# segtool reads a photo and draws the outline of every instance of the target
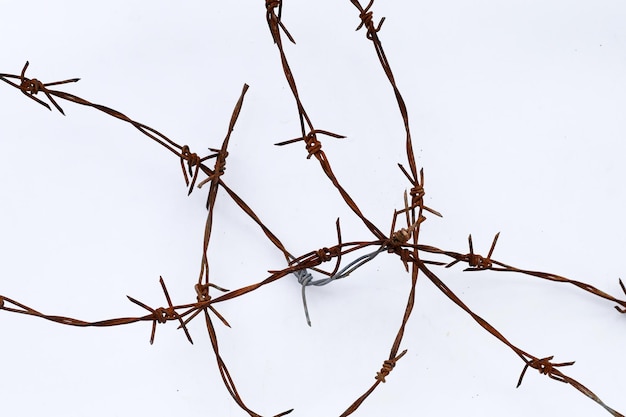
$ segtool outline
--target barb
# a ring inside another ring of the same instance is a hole
[[[188,308],[189,304],[174,306],[162,278],[159,280],[168,303],[168,307],[161,307],[154,309],[143,303],[129,296],[126,297],[132,302],[149,311],[150,314],[139,317],[132,317],[116,318],[91,322],[64,316],[52,315],[44,314],[21,303],[6,297],[0,295],[0,310],[33,316],[54,322],[60,324],[81,327],[109,327],[129,324],[141,321],[152,321],[152,329],[151,333],[150,344],[153,344],[154,340],[157,323],[166,323],[167,321],[176,320],[180,322],[183,329],[188,340],[193,344],[191,337],[181,318],[186,314],[179,314],[177,310]]]
[[[428,269],[424,263],[420,263],[420,270],[422,270],[433,284],[458,306],[466,312],[483,328],[512,350],[526,363],[518,381],[517,387],[519,387],[528,367],[531,367],[555,380],[568,383],[591,399],[603,406],[607,411],[611,412],[614,416],[624,417],[608,406],[603,402],[590,390],[574,379],[562,373],[557,367],[574,365],[574,361],[554,364],[550,362],[553,356],[540,359],[524,351],[513,344],[504,337],[501,333],[485,320],[474,312],[464,303],[433,273]]]
[[[315,156],[320,162],[326,161],[326,156],[322,151],[322,147],[321,143],[317,138],[317,134],[322,134],[336,138],[342,139],[347,137],[345,136],[322,130],[317,129],[309,132],[306,136],[293,139],[281,142],[274,144],[277,146],[282,146],[301,141],[305,141],[306,149],[308,153],[307,159],[310,159],[311,156]]]
[[[50,110],[50,106],[33,95],[38,91],[43,91],[59,111],[64,114],[61,108],[52,97],[56,97],[65,100],[73,102],[77,104],[93,108],[132,125],[145,135],[158,143],[180,158],[182,147],[155,129],[133,120],[124,114],[112,108],[98,104],[93,103],[72,94],[60,91],[48,89],[47,86],[76,82],[79,78],[43,84],[43,90],[40,83],[24,77],[24,73],[28,65],[28,61],[23,69],[21,75],[4,74],[0,74],[0,79],[20,90],[28,97],[36,101]],[[19,85],[14,83],[9,79],[19,79],[22,83]],[[27,94],[30,90],[31,94]]]
[[[356,31],[360,30],[363,27],[365,27],[367,31],[366,35],[368,39],[373,40],[376,33],[379,32],[385,20],[385,17],[381,18],[379,25],[375,27],[373,20],[373,13],[370,9],[374,2],[374,0],[370,0],[369,4],[365,8],[360,10],[359,16],[361,20],[361,22],[356,29]]]
[[[398,166],[409,181],[412,185],[412,187],[409,194],[411,195],[411,206],[405,208],[406,210],[411,209],[419,208],[427,211],[439,217],[443,217],[442,214],[437,211],[426,206],[423,199],[426,193],[424,187],[425,184],[423,167],[419,173],[419,180],[412,178],[410,174],[406,170],[402,164],[398,163]]]
[[[170,320],[178,320],[185,333],[190,343],[193,344],[193,341],[180,315],[176,312],[176,308],[174,307],[162,277],[160,277],[160,283],[166,298],[168,304],[167,308],[159,307],[161,308],[154,309],[139,301],[129,296],[126,297],[132,302],[151,312],[153,317],[152,324],[152,328],[150,340],[150,344],[153,344],[155,336],[156,327],[157,323],[165,323]]]
[[[293,96],[296,102],[301,132],[300,138],[295,139],[277,144],[278,145],[290,143],[301,140],[305,140],[306,148],[308,153],[307,160],[312,155],[316,156],[324,172],[343,198],[346,203],[351,209],[363,222],[370,231],[379,239],[385,238],[382,232],[368,219],[364,216],[359,208],[347,191],[341,185],[332,170],[330,163],[321,149],[321,145],[315,133],[320,133],[339,138],[341,136],[325,131],[315,129],[311,120],[308,115],[300,98],[294,77],[285,54],[280,34],[279,26],[284,27],[278,24],[279,19],[274,10],[283,2],[266,0],[266,17],[274,42],[277,46],[279,53],[284,74]],[[289,39],[293,41],[286,31]]]
[[[530,367],[539,371],[540,374],[548,375],[552,379],[562,382],[567,383],[567,381],[560,372],[555,369],[557,367],[569,366],[573,365],[575,361],[560,363],[553,364],[551,361],[555,356],[550,356],[540,359],[534,358],[526,361],[526,365],[525,365],[519,378],[516,388],[520,386],[527,369]]]
[[[371,40],[382,68],[393,90],[404,125],[406,136],[405,142],[406,150],[406,154],[411,174],[414,179],[418,177],[409,123],[408,111],[405,102],[396,82],[391,67],[384,50],[378,34],[385,18],[382,18],[378,26],[374,29],[373,18],[373,12],[370,10],[373,4],[373,0],[370,0],[366,8],[363,8],[359,0],[350,0],[359,12],[359,16],[361,23],[357,28],[358,31],[361,27],[366,27],[367,30],[366,35],[367,39]]]
[[[0,74],[0,79],[21,90],[23,94],[52,111],[50,106],[39,98],[35,97],[35,95],[42,91],[61,114],[65,115],[63,110],[54,99],[50,93],[54,93],[46,87],[57,85],[76,82],[80,80],[80,78],[75,78],[59,81],[47,83],[43,83],[37,79],[30,79],[25,76],[25,73],[30,63],[27,61],[22,70],[20,76],[17,76],[9,74]],[[19,85],[8,80],[7,78],[19,79],[20,83]]]
[[[419,227],[426,219],[422,214],[421,205],[417,220],[415,220],[415,213],[412,209],[415,207],[409,207],[406,190],[404,193],[404,202],[405,208],[401,211],[394,210],[394,215],[392,221],[389,237],[385,242],[383,246],[387,249],[389,253],[395,253],[400,256],[407,272],[409,270],[408,265],[412,260],[416,258],[416,254],[404,247],[412,237],[416,243],[419,231]],[[395,232],[396,223],[398,215],[405,213],[407,227],[399,230]]]
[[[384,361],[383,365],[381,369],[377,374],[375,378],[378,381],[384,383],[386,382],[386,378],[389,374],[395,367],[397,361],[403,357],[407,352],[406,348],[401,354],[393,358]]]
[[[446,265],[446,269],[454,265],[459,262],[466,262],[469,264],[469,268],[467,268],[463,271],[468,271],[490,269],[494,266],[491,258],[500,233],[498,232],[494,237],[492,244],[487,257],[484,257],[473,252],[473,246],[471,234],[468,237],[469,248],[470,250],[469,254],[459,256],[458,258]]]
[[[281,43],[280,34],[281,29],[294,45],[296,42],[285,27],[281,20],[282,10],[282,0],[266,0],[266,17],[270,31],[274,40],[274,43]],[[278,9],[278,15],[274,12],[277,7]]]
[[[350,208],[363,222],[370,231],[379,239],[384,238],[382,232],[368,219],[363,215],[359,207],[348,193],[339,182],[334,173],[317,137],[317,133],[337,138],[345,138],[344,136],[323,130],[312,129],[309,133],[301,137],[281,142],[274,144],[277,146],[282,146],[300,141],[305,141],[306,149],[308,153],[307,159],[314,155],[319,162],[322,169],[332,183],[339,192],[345,202]],[[300,105],[301,115],[308,121],[308,117]],[[300,103],[299,98],[296,99]]]
[[[189,196],[192,192],[197,180],[198,174],[202,167],[202,163],[208,159],[217,157],[219,153],[215,153],[202,158],[200,158],[197,153],[192,153],[188,145],[183,145],[180,154],[180,162],[186,185],[189,187],[188,194]],[[214,174],[210,174],[209,177],[199,184],[198,189],[206,182],[211,180],[214,178]],[[218,151],[211,148],[208,149],[214,152],[218,152]],[[220,171],[220,176],[223,172],[223,165]],[[185,161],[187,164],[187,171],[185,168]],[[193,176],[190,182],[189,176]]]
[[[219,371],[225,386],[233,399],[241,409],[245,410],[251,416],[259,416],[244,403],[237,390],[233,379],[219,351],[217,335],[209,313],[210,309],[227,327],[231,327],[223,316],[211,305],[211,297],[209,293],[210,284],[209,275],[208,248],[211,236],[214,208],[221,176],[223,175],[228,154],[227,150],[231,135],[242,108],[244,98],[249,86],[244,84],[242,91],[233,111],[226,136],[221,147],[217,152],[213,174],[209,176],[210,186],[206,206],[208,212],[205,224],[202,258],[198,282],[195,286],[198,304],[187,312],[192,314],[186,322],[192,319],[200,312],[204,313],[206,327],[209,335]],[[290,410],[280,414],[283,415],[288,414]],[[208,181],[204,181],[197,186],[203,185]]]
[[[228,291],[211,283],[205,284],[197,283],[194,287],[196,294],[197,303],[184,313],[184,316],[189,315],[189,317],[184,320],[181,325],[185,325],[195,318],[198,314],[203,313],[208,314],[207,309],[212,311],[226,327],[231,327],[227,320],[212,306],[212,298],[209,293],[209,287],[213,287],[227,293]]]
[[[521,384],[526,371],[530,367],[534,368],[541,374],[546,375],[552,379],[571,385],[579,391],[600,405],[613,416],[618,417],[624,417],[622,414],[610,407],[599,398],[598,396],[585,386],[576,380],[562,373],[557,367],[571,366],[576,362],[574,361],[559,363],[552,363],[553,356],[542,358],[532,358],[529,360],[524,359],[526,363],[519,378],[516,388],[518,388]]]

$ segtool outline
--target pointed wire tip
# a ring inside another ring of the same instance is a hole
[[[307,323],[309,327],[312,327],[312,325],[309,314],[308,309],[308,307],[305,299],[304,303],[305,315]],[[304,286],[303,288],[305,288]]]
[[[625,314],[626,313],[626,302],[622,302],[621,305],[625,308],[617,307],[619,306],[614,306],[615,309],[619,312],[623,314]],[[623,282],[621,278],[619,278],[619,283],[621,288],[624,293],[625,295],[626,293],[626,287]]]
[[[274,146],[282,146],[300,141],[304,140],[302,139],[304,138],[300,137],[298,138],[297,138],[280,142],[276,143],[274,143]]]

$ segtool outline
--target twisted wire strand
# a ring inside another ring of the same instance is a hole
[[[306,319],[309,326],[311,326],[310,314],[309,313],[306,296],[306,286],[323,286],[340,279],[342,279],[348,276],[357,269],[373,259],[381,253],[385,251],[385,247],[382,246],[378,249],[370,253],[361,256],[352,261],[343,268],[328,278],[324,278],[316,280],[313,279],[313,275],[305,268],[292,272],[296,276],[298,283],[302,285],[301,292],[302,300]]]

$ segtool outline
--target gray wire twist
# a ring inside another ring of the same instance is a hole
[[[321,286],[326,285],[332,282],[346,277],[352,273],[352,272],[373,259],[386,249],[382,246],[375,251],[365,255],[363,255],[349,263],[343,268],[333,275],[327,278],[314,280],[312,275],[306,268],[293,272],[302,287],[302,298],[307,324],[311,327],[311,323],[306,298],[305,290],[307,286]]]

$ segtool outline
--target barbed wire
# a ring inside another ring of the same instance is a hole
[[[226,135],[219,148],[208,148],[211,153],[203,157],[192,151],[188,145],[180,145],[162,133],[107,106],[96,104],[70,93],[49,88],[79,82],[79,77],[47,83],[25,76],[29,65],[28,60],[19,74],[1,73],[0,79],[44,107],[53,110],[38,94],[42,93],[61,114],[66,115],[59,102],[65,101],[92,108],[129,124],[176,156],[180,165],[188,193],[208,185],[206,206],[207,210],[198,279],[190,293],[194,301],[182,304],[173,304],[162,276],[159,281],[166,300],[166,306],[154,308],[128,295],[130,301],[149,313],[142,316],[114,318],[91,322],[69,317],[45,314],[9,297],[0,295],[0,310],[44,319],[58,324],[81,327],[109,327],[144,322],[151,322],[150,344],[154,342],[157,325],[175,321],[193,344],[187,325],[202,314],[223,384],[236,404],[250,416],[260,416],[245,403],[238,392],[233,378],[222,356],[212,317],[216,317],[226,326],[230,327],[229,321],[216,309],[216,304],[241,297],[287,276],[294,275],[301,288],[301,296],[307,323],[311,325],[305,292],[307,287],[326,285],[348,277],[383,253],[398,257],[411,277],[411,284],[401,323],[382,366],[375,374],[373,383],[340,414],[344,417],[354,413],[381,383],[385,383],[401,358],[407,353],[407,349],[400,350],[408,323],[414,307],[418,274],[422,274],[451,301],[464,311],[485,330],[513,351],[525,363],[516,386],[520,386],[527,370],[532,368],[554,380],[570,385],[597,403],[613,416],[624,416],[607,405],[590,389],[561,371],[563,367],[575,365],[573,361],[555,363],[552,356],[533,356],[512,343],[498,330],[469,307],[431,270],[430,266],[452,267],[458,263],[467,263],[466,271],[513,272],[546,280],[569,284],[593,295],[612,302],[620,313],[626,313],[626,301],[613,296],[591,285],[554,274],[518,268],[492,259],[499,233],[495,235],[487,256],[475,254],[471,234],[468,238],[469,254],[440,249],[420,242],[420,229],[428,213],[441,217],[438,211],[425,205],[424,170],[418,169],[415,159],[407,109],[379,37],[385,17],[375,23],[372,0],[364,8],[358,0],[350,0],[357,9],[360,22],[355,30],[365,29],[367,40],[371,41],[377,56],[392,89],[403,121],[408,169],[399,163],[399,168],[408,181],[408,192],[404,190],[404,207],[394,211],[388,236],[368,218],[334,173],[319,136],[343,139],[343,135],[315,128],[301,98],[283,46],[283,35],[289,42],[296,43],[283,22],[281,0],[265,0],[266,18],[272,40],[278,51],[283,72],[296,104],[300,128],[300,136],[275,144],[281,146],[304,141],[307,159],[315,158],[326,176],[343,201],[373,235],[373,240],[344,242],[337,219],[337,243],[295,257],[252,209],[224,181],[230,139],[242,110],[244,99],[249,87],[245,83],[234,107]],[[259,226],[267,238],[283,255],[287,264],[283,269],[269,270],[267,278],[229,291],[211,281],[208,255],[218,191],[221,187],[246,216]],[[319,266],[335,260],[333,271],[322,270]],[[357,254],[353,260],[342,265],[346,254]],[[446,259],[441,261],[422,258],[435,255]],[[404,226],[397,230],[398,217],[404,221]],[[326,278],[315,279],[311,271],[321,274]],[[293,408],[274,415],[281,416],[291,413]],[[619,285],[626,296],[626,288],[620,278]],[[211,295],[211,288],[221,292],[218,296]],[[215,159],[213,167],[207,166],[210,159]]]

